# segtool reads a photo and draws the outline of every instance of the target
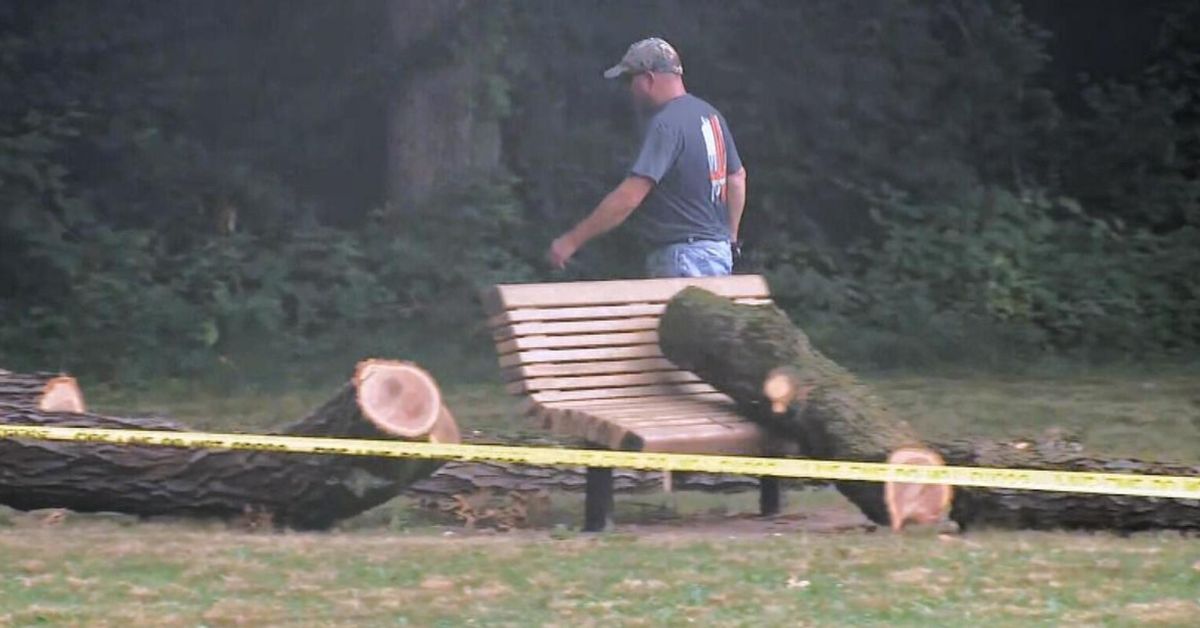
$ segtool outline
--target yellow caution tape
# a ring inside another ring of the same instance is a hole
[[[444,444],[340,438],[66,427],[20,426],[0,426],[0,438],[64,441],[125,445],[244,450],[286,453],[418,458],[463,461],[487,461],[543,466],[585,466],[838,480],[940,484],[1008,489],[1090,493],[1188,499],[1200,499],[1200,477],[946,466],[930,466],[801,459],[635,452],[485,445]]]

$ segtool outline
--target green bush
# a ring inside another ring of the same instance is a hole
[[[1166,234],[1116,225],[1087,215],[1073,200],[1032,193],[1018,196],[997,188],[980,187],[953,204],[916,205],[897,194],[879,196],[872,214],[881,235],[854,248],[844,266],[798,271],[803,259],[771,269],[783,303],[829,338],[829,344],[848,358],[885,367],[967,360],[997,366],[1036,358],[1049,352],[1099,359],[1144,357],[1165,352],[1178,354],[1195,347],[1200,334],[1200,275],[1186,270],[1200,267],[1200,239],[1191,227]]]
[[[240,232],[195,238],[187,249],[168,247],[169,235],[155,231],[93,228],[85,238],[55,240],[53,257],[62,277],[59,289],[35,299],[26,293],[15,308],[0,310],[0,361],[14,369],[59,368],[105,380],[216,375],[236,383],[302,374],[333,358],[348,363],[368,355],[458,354],[478,339],[484,323],[476,301],[480,289],[497,281],[529,279],[534,271],[517,254],[515,207],[504,183],[471,190],[411,212],[379,211],[372,228],[354,231],[315,226],[299,227],[275,241]]]

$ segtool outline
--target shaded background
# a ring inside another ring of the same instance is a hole
[[[1086,363],[1193,360],[1200,337],[1200,40],[1198,3],[1181,1],[969,0],[550,2],[437,0],[48,1],[0,4],[0,365],[14,370],[65,369],[96,379],[130,384],[168,377],[210,380],[226,385],[318,379],[366,355],[412,357],[467,378],[494,376],[476,291],[496,282],[637,276],[643,254],[631,233],[620,232],[589,247],[566,274],[547,271],[540,259],[551,237],[584,215],[623,174],[638,140],[622,87],[599,77],[636,38],[662,34],[682,52],[690,88],[726,113],[748,168],[751,192],[743,231],[749,253],[738,272],[766,272],[782,306],[832,355],[864,369],[956,365],[1002,369],[1055,359]]]

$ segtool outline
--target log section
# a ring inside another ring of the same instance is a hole
[[[302,529],[321,529],[391,499],[418,480],[427,477],[442,465],[440,461],[219,450],[200,450],[79,443],[0,439],[0,503],[19,509],[64,508],[83,512],[112,511],[141,515],[233,518],[253,514],[280,526]],[[274,432],[279,434],[360,438],[429,438],[432,433],[442,442],[458,442],[458,431],[450,414],[441,406],[441,397],[433,378],[412,363],[373,360],[360,364],[353,379],[315,412]],[[187,426],[163,419],[114,417],[88,413],[45,412],[22,401],[0,398],[0,422],[8,424],[69,426],[105,428],[187,430]]]

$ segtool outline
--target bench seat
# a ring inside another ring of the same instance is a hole
[[[734,402],[690,372],[679,368],[661,355],[656,327],[669,299],[685,287],[698,286],[743,303],[770,303],[770,292],[762,276],[748,275],[725,277],[496,285],[482,296],[508,391],[524,398],[524,409],[555,434],[582,439],[599,447],[622,450],[737,455],[761,455],[767,452],[767,436],[761,428],[738,414]]]

